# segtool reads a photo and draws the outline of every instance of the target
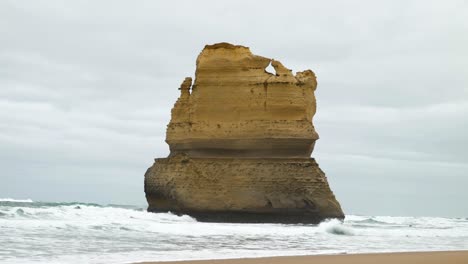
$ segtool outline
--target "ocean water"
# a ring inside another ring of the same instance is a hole
[[[374,216],[347,215],[344,222],[334,220],[326,221],[318,225],[201,223],[188,216],[178,216],[168,213],[155,214],[146,212],[141,208],[130,206],[106,205],[79,203],[51,203],[26,200],[0,199],[0,263],[126,263],[142,261],[230,258],[288,255],[361,253],[368,252],[424,251],[441,250],[468,250],[468,218],[408,217]]]

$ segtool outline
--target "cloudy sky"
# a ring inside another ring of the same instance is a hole
[[[49,201],[77,201],[144,205],[143,174],[154,158],[167,156],[169,151],[164,139],[171,108],[179,94],[177,89],[184,77],[194,75],[196,57],[206,43],[227,42],[249,46],[255,54],[277,59],[294,71],[313,69],[318,77],[318,110],[314,123],[321,137],[313,154],[327,175],[331,186],[347,213],[381,215],[468,216],[468,42],[468,3],[464,1],[153,1],[4,1],[0,2],[0,197]]]

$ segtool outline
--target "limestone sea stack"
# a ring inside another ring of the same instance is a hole
[[[145,190],[150,212],[170,212],[190,215],[201,221],[239,222],[317,223],[327,218],[344,218],[343,211],[330,188],[325,175],[311,155],[318,136],[311,121],[316,111],[316,101],[314,93],[317,85],[315,74],[310,70],[294,74],[279,61],[252,54],[248,47],[226,43],[205,46],[197,59],[194,83],[190,77],[185,78],[180,87],[180,95],[172,110],[171,120],[167,128],[166,142],[171,146],[168,158],[157,158],[145,175]],[[271,64],[276,72],[270,73],[265,70]]]

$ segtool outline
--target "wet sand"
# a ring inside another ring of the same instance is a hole
[[[468,264],[468,250],[466,251],[448,251],[426,252],[383,253],[361,254],[322,255],[304,256],[288,256],[276,257],[254,258],[233,259],[213,260],[178,261],[166,262],[142,262],[145,264],[150,264],[154,263],[161,264],[213,264],[217,263],[222,264],[316,264],[389,264]]]

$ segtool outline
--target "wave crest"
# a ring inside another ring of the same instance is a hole
[[[352,228],[345,226],[340,220],[334,219],[330,219],[332,220],[327,220],[321,223],[320,223],[318,227],[320,231],[336,235],[345,235],[350,236],[354,235],[354,231]]]
[[[0,202],[7,202],[24,203],[33,203],[34,201],[30,199],[20,199],[4,198],[0,198]]]

